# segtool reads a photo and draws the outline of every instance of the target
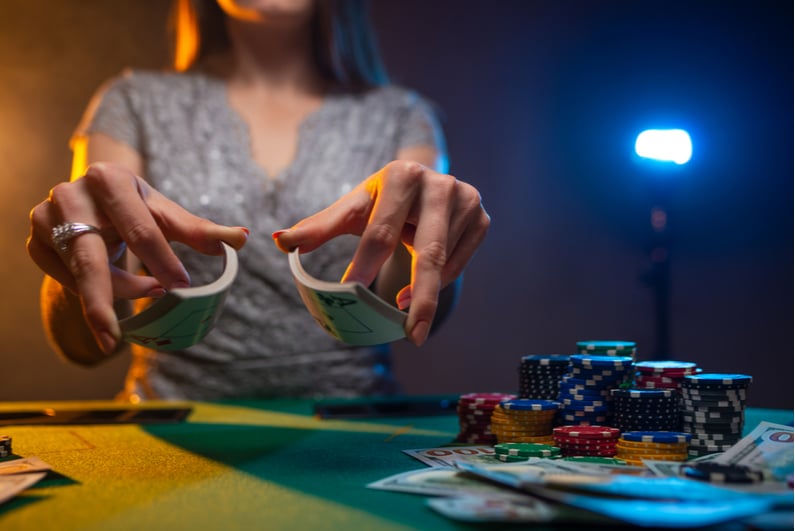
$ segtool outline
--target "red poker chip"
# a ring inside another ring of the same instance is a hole
[[[553,433],[558,436],[566,437],[576,439],[608,439],[617,438],[621,433],[618,428],[607,426],[588,426],[568,425],[566,426],[560,426],[553,429]]]
[[[617,444],[613,443],[591,444],[580,444],[568,441],[564,441],[554,437],[555,444],[560,447],[577,448],[593,448],[597,449],[606,448],[615,448]]]
[[[562,450],[561,456],[566,457],[579,456],[600,457],[614,457],[617,453],[614,451],[580,451]]]
[[[469,394],[464,394],[459,397],[459,405],[464,404],[477,404],[496,405],[503,401],[508,400],[515,399],[517,395],[498,393],[467,393]]]

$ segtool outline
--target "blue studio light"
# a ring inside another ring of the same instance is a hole
[[[635,152],[639,157],[668,162],[672,162],[678,165],[686,164],[692,158],[692,142],[689,133],[682,129],[651,129],[640,132],[635,143]]]

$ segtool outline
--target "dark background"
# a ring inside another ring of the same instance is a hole
[[[379,0],[371,6],[383,53],[395,82],[415,88],[443,109],[453,175],[477,185],[492,219],[492,229],[468,270],[459,310],[423,348],[397,345],[395,368],[407,391],[412,394],[515,390],[520,357],[532,353],[572,353],[579,339],[620,339],[637,341],[641,360],[656,355],[652,289],[642,280],[651,267],[649,210],[664,196],[668,204],[671,241],[671,359],[695,361],[707,371],[753,374],[749,403],[755,406],[793,408],[793,5],[786,1],[574,1]],[[0,28],[0,205],[5,219],[0,230],[0,278],[4,279],[4,302],[0,310],[0,400],[32,400],[110,398],[119,389],[128,358],[122,357],[93,370],[64,364],[48,347],[42,333],[37,303],[40,274],[24,252],[29,210],[69,173],[68,139],[95,87],[126,66],[159,68],[164,65],[167,0],[84,0],[80,2],[4,0]],[[682,167],[656,167],[634,157],[633,140],[642,129],[683,126],[694,139],[692,162]]]

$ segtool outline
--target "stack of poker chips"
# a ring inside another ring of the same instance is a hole
[[[494,409],[501,401],[513,399],[516,395],[499,393],[469,393],[459,396],[457,408],[460,430],[455,442],[459,443],[492,445],[496,443],[497,439],[491,429],[491,415]]]
[[[611,389],[611,400],[610,425],[618,428],[622,431],[682,431],[682,416],[680,410],[679,393],[673,389],[636,389]]]
[[[743,374],[704,373],[686,376],[682,383],[682,406],[683,430],[692,434],[689,452],[690,457],[698,457],[713,453],[725,452],[742,438],[744,423],[744,412],[748,388],[752,380],[751,376]]]
[[[566,426],[560,426],[553,429],[554,445],[560,448],[563,457],[579,456],[600,457],[614,457],[616,453],[616,442],[621,433],[617,428],[605,426],[579,426],[570,425]]]
[[[583,354],[587,354],[607,356],[627,356],[635,359],[637,350],[636,343],[631,341],[617,341],[595,340],[579,341],[576,343],[578,353]]]
[[[552,400],[557,399],[560,380],[569,368],[569,355],[538,355],[529,355],[522,357],[519,369],[519,398],[526,398]]]
[[[696,374],[699,370],[696,363],[683,361],[644,361],[635,363],[635,376],[634,387],[642,389],[673,389],[680,390],[682,382],[686,376]]]
[[[686,461],[688,457],[688,444],[691,438],[690,434],[682,432],[664,431],[629,431],[622,433],[616,445],[616,457],[622,459],[632,466],[643,466],[643,459],[663,461]]]
[[[494,446],[495,456],[500,460],[504,462],[514,462],[527,461],[530,457],[541,458],[559,458],[561,455],[561,449],[557,447],[545,444],[533,443],[499,443]]]
[[[529,443],[552,444],[552,430],[555,419],[560,407],[560,403],[556,401],[535,399],[514,399],[500,402],[494,409],[491,416],[491,431],[496,437],[499,443]]]
[[[632,358],[625,356],[612,356],[577,354],[570,356],[570,371],[562,378],[559,387],[559,400],[562,406],[559,416],[559,423],[563,425],[606,425],[608,421],[610,391],[620,386],[631,379]]]
[[[12,453],[12,440],[10,436],[0,435],[0,458],[9,457]]]

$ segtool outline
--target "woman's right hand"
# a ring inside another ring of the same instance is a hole
[[[88,167],[82,178],[53,186],[48,198],[33,208],[30,215],[31,231],[27,243],[28,253],[42,271],[76,294],[80,299],[86,321],[102,350],[107,353],[115,351],[121,336],[118,320],[113,308],[114,297],[129,299],[162,295],[165,291],[190,285],[189,275],[169,245],[170,241],[182,242],[202,253],[216,255],[222,252],[221,239],[239,250],[245,243],[249,232],[245,228],[223,226],[193,215],[152,188],[146,181],[120,165],[109,163],[95,163]],[[100,232],[87,232],[70,239],[63,250],[56,247],[51,236],[54,228],[67,222],[78,222],[96,227]],[[138,275],[114,265],[127,249],[148,269],[152,276]]]

